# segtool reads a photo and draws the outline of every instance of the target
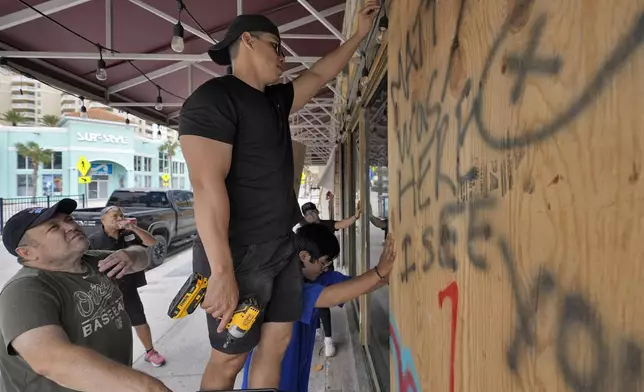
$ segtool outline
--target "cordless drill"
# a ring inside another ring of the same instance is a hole
[[[199,306],[205,297],[208,281],[208,279],[199,273],[193,273],[189,277],[171,303],[168,310],[168,316],[173,319],[178,319],[193,313],[195,309]],[[261,310],[260,306],[253,297],[242,299],[234,312],[231,321],[226,325],[227,334],[227,338],[223,347],[225,348],[235,340],[244,337],[250,330]]]

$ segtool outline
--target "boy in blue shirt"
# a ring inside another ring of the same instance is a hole
[[[352,278],[335,271],[325,272],[340,252],[339,242],[333,233],[321,224],[309,224],[299,228],[296,233],[296,245],[298,254],[302,263],[302,271],[304,279],[302,316],[298,322],[294,323],[291,340],[282,361],[281,375],[279,390],[290,392],[307,392],[318,318],[318,308],[327,308],[339,305],[386,285],[395,259],[394,242],[391,236],[387,237],[386,244],[377,266],[356,278]],[[248,389],[248,379],[253,352],[251,351],[245,363],[242,389]]]

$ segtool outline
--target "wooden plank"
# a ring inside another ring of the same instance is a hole
[[[641,172],[644,147],[644,3],[640,0],[599,1],[515,0],[458,1],[398,0],[389,14],[389,155],[390,227],[396,238],[398,263],[391,275],[392,391],[552,391],[644,391],[644,263],[644,179]]]

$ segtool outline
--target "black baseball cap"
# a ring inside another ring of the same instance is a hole
[[[252,14],[247,15],[240,15],[235,18],[229,27],[224,38],[212,47],[208,52],[211,59],[216,63],[223,66],[230,65],[231,61],[229,50],[229,46],[233,43],[245,32],[264,32],[273,34],[279,39],[280,36],[278,27],[269,19],[265,15]]]
[[[303,215],[310,211],[317,211],[317,208],[315,204],[311,202],[308,202],[303,205],[302,204],[301,210]]]
[[[71,214],[77,208],[77,203],[74,199],[64,198],[49,208],[41,207],[37,207],[25,209],[12,216],[5,224],[2,237],[4,245],[11,255],[18,256],[15,250],[18,246],[22,238],[27,231],[49,220],[57,213]]]

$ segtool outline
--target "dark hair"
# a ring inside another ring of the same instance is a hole
[[[313,259],[318,259],[324,256],[328,256],[328,260],[333,260],[339,255],[340,249],[339,242],[333,233],[326,227],[320,224],[314,223],[311,224],[307,224],[299,228],[296,232],[296,252],[307,251]]]

